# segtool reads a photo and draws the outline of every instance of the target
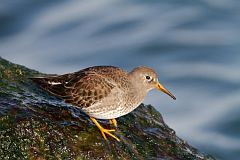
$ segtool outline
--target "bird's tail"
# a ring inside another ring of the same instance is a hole
[[[41,77],[36,77],[32,78],[28,78],[30,79],[35,83],[41,87],[45,89],[45,87],[46,89],[48,85],[48,81],[47,78]]]
[[[35,77],[33,78],[28,78],[30,79],[35,83],[45,90],[46,90],[51,93],[55,95],[63,97],[66,96],[65,89],[65,88],[62,82],[60,81],[55,77]]]

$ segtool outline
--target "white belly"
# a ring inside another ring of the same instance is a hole
[[[98,102],[94,103],[93,105],[86,108],[82,108],[83,111],[90,116],[91,116],[98,119],[111,119],[120,117],[129,113],[139,106],[142,101],[138,102],[135,102],[137,101],[132,99],[134,98],[128,95],[123,91],[117,88],[116,87],[113,91],[112,89],[111,95],[107,97],[104,98]]]
[[[99,119],[111,119],[120,117],[127,114],[131,112],[138,107],[141,103],[141,101],[133,106],[129,106],[129,104],[126,106],[120,103],[115,103],[115,105],[113,106],[104,106],[101,104],[95,104],[85,109],[83,108],[82,110],[87,114],[92,117]]]

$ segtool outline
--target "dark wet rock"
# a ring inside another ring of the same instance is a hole
[[[96,126],[89,120],[88,116],[72,106],[64,103],[62,100],[48,94],[33,84],[27,77],[32,77],[42,75],[38,72],[19,65],[13,64],[1,58],[0,59],[0,160],[11,159],[169,159],[167,160],[176,159],[188,160],[197,159],[213,159],[212,157],[203,154],[189,145],[184,141],[176,136],[175,132],[165,124],[160,113],[155,110],[151,105],[140,105],[136,110],[129,114],[118,119],[119,125],[116,135],[122,140],[119,142],[110,137],[105,142]],[[106,128],[110,126],[109,122],[104,120],[100,121]]]

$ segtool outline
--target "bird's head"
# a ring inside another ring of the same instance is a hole
[[[157,74],[152,68],[143,66],[139,66],[141,67],[134,68],[129,74],[130,78],[135,85],[136,86],[139,88],[143,89],[147,92],[155,88],[165,93],[171,97],[175,100],[176,99],[163,85],[162,86],[158,80],[158,78]]]

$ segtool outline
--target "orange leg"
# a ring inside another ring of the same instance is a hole
[[[117,128],[117,123],[116,119],[109,119],[109,123],[112,124]]]
[[[115,136],[111,133],[109,132],[113,132],[116,130],[112,129],[106,129],[101,126],[97,121],[95,118],[91,117],[89,118],[94,122],[92,123],[96,123],[95,124],[99,129],[101,131],[102,135],[106,141],[107,139],[105,134],[107,134],[112,137],[118,141],[120,141],[120,139]]]

